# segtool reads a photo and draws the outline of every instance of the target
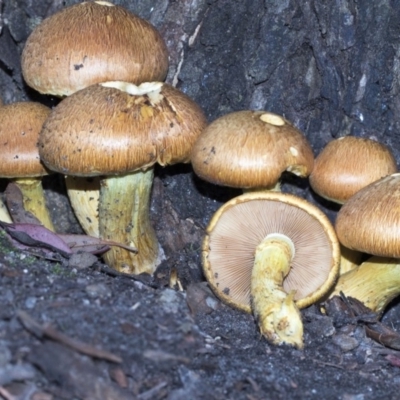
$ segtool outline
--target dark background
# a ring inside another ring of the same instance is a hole
[[[213,213],[222,203],[241,192],[203,182],[193,174],[190,164],[157,169],[153,190],[152,209],[153,221],[166,257],[157,277],[158,290],[90,269],[70,271],[52,263],[0,248],[1,303],[0,316],[0,351],[10,355],[0,366],[14,366],[23,361],[38,367],[25,388],[34,382],[46,392],[66,391],[53,398],[76,398],[104,399],[105,388],[120,393],[111,398],[172,399],[202,398],[231,399],[301,398],[358,400],[396,397],[400,387],[399,358],[388,361],[390,351],[370,342],[360,328],[333,328],[331,319],[320,314],[316,308],[304,310],[305,352],[269,345],[259,337],[252,317],[221,305],[198,310],[186,307],[195,285],[203,280],[199,257],[203,231]],[[400,2],[392,0],[235,0],[163,0],[119,1],[114,1],[153,23],[164,37],[170,52],[170,69],[167,79],[198,102],[210,121],[228,112],[244,109],[263,109],[282,114],[305,133],[316,155],[332,138],[353,135],[376,139],[390,146],[399,164],[400,156],[399,123],[400,53]],[[21,76],[20,55],[28,35],[45,17],[78,1],[40,0],[0,0],[0,95],[6,103],[24,100],[40,101],[51,106],[57,104],[57,99],[39,95],[25,85]],[[123,398],[107,363],[79,357],[47,341],[37,340],[23,329],[16,315],[18,309],[26,310],[39,321],[50,322],[67,335],[106,348],[123,357],[120,369],[129,382]],[[79,232],[65,196],[62,179],[50,178],[45,183],[49,203],[58,231]],[[283,190],[295,193],[319,205],[333,219],[338,208],[321,200],[310,191],[307,181],[285,175]],[[169,272],[175,268],[186,292],[175,292],[161,289]],[[400,327],[400,309],[395,304],[385,317],[392,327]],[[170,311],[176,302],[179,311]],[[101,394],[94,395],[95,384]],[[137,312],[130,307],[137,304]]]

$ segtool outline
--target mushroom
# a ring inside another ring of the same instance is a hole
[[[216,295],[227,304],[247,312],[253,312],[263,335],[273,344],[285,343],[303,348],[303,327],[299,310],[318,301],[334,285],[339,269],[340,250],[335,232],[327,217],[316,207],[305,200],[293,195],[270,191],[246,193],[229,201],[215,213],[208,226],[202,248],[202,259],[205,276]]]
[[[351,136],[347,136],[333,140],[327,144],[320,154],[316,157],[313,170],[310,175],[309,179],[312,189],[323,198],[339,204],[343,204],[358,191],[369,184],[385,176],[395,173],[397,169],[396,161],[391,151],[385,145],[374,140]]]
[[[27,84],[41,93],[59,96],[67,96],[92,84],[109,81],[126,81],[134,83],[163,80],[168,71],[168,52],[162,37],[151,24],[120,6],[104,1],[86,1],[66,8],[47,18],[35,28],[28,38],[22,53],[22,73]]]
[[[22,71],[27,84],[42,93],[60,96],[66,96],[92,84],[108,81],[127,81],[138,84],[148,81],[162,81],[168,72],[168,53],[167,48],[161,36],[151,24],[120,6],[104,1],[85,2],[68,7],[46,19],[31,33],[22,52]],[[65,182],[71,205],[84,231],[89,235],[99,237],[98,216],[99,178],[66,177]]]
[[[312,150],[304,135],[290,123],[281,116],[265,111],[239,111],[222,116],[210,124],[197,139],[192,151],[192,163],[195,173],[203,179],[212,183],[244,189],[279,189],[279,180],[282,173],[287,170],[301,177],[308,176],[313,168],[314,159]]]
[[[33,214],[43,225],[49,229],[54,230],[54,228],[46,204],[42,184],[42,176],[48,175],[48,171],[40,161],[37,145],[39,133],[45,120],[50,112],[49,108],[39,103],[33,102],[17,102],[0,107],[0,137],[2,148],[0,168],[0,177],[12,179],[18,186],[22,193],[24,205],[25,209]]]
[[[347,136],[333,140],[327,144],[320,154],[316,157],[314,167],[309,177],[310,185],[315,192],[322,197],[337,204],[343,204],[358,191],[369,184],[383,177],[391,174],[397,171],[396,161],[391,151],[385,145],[374,140],[351,136]],[[362,257],[362,253],[357,251],[352,251],[341,244],[341,274],[355,268],[360,264]]]
[[[142,272],[153,273],[159,262],[159,245],[149,219],[149,201],[153,178],[153,164],[158,163],[164,165],[190,161],[190,151],[194,141],[206,124],[206,119],[201,109],[186,95],[170,85],[159,82],[144,83],[138,86],[125,82],[108,82],[91,86],[75,93],[61,101],[53,110],[43,127],[39,141],[39,150],[42,160],[50,169],[67,175],[89,177],[101,176],[101,183],[99,205],[99,229],[101,238],[109,239],[137,247],[138,253],[134,254],[122,249],[113,247],[105,256],[106,262],[119,271],[137,274]]]
[[[100,177],[83,177],[71,176],[65,175],[65,182],[68,196],[75,215],[85,233],[90,236],[98,238],[99,236],[99,215],[98,211],[100,191]]]
[[[400,173],[395,173],[372,183],[359,191],[346,202],[338,213],[336,223],[336,229],[339,241],[349,248],[370,254],[374,256],[353,270],[341,275],[331,296],[338,294],[342,291],[346,296],[354,297],[361,301],[373,311],[380,313],[390,301],[400,294],[399,266],[400,250],[400,232],[399,228],[400,220]]]
[[[1,199],[0,200],[0,221],[11,223],[12,221],[11,216],[10,216],[6,206],[5,205]],[[4,104],[0,96],[0,107]]]

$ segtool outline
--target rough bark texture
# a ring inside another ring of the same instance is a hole
[[[153,23],[165,38],[170,54],[170,68],[167,80],[195,99],[205,111],[210,121],[228,112],[245,109],[263,109],[282,114],[306,134],[316,155],[333,138],[350,135],[374,138],[389,145],[400,165],[399,115],[400,107],[400,3],[392,0],[158,0],[115,0],[115,4],[121,5]],[[220,344],[218,356],[230,355],[229,359],[218,361],[207,356],[188,367],[200,375],[186,379],[186,367],[166,368],[162,376],[168,376],[165,390],[161,379],[160,391],[176,390],[168,399],[189,398],[191,385],[184,394],[178,388],[191,380],[202,383],[199,393],[214,393],[215,398],[255,398],[289,398],[288,393],[297,392],[292,398],[329,398],[331,372],[335,370],[335,380],[343,380],[342,399],[373,398],[366,388],[374,385],[376,398],[390,398],[398,388],[399,374],[385,365],[386,370],[374,359],[377,377],[374,382],[369,373],[349,376],[345,354],[343,367],[339,344],[325,341],[332,333],[315,333],[310,326],[325,318],[308,310],[307,344],[308,358],[283,348],[272,350],[259,342],[251,316],[225,309],[211,313],[202,328],[215,336],[221,323],[228,321],[232,329],[222,324],[222,341],[229,343],[231,351]],[[216,209],[239,191],[209,184],[194,176],[190,166],[181,166],[156,169],[152,204],[153,222],[166,256],[165,271],[176,268],[184,287],[202,280],[199,257],[199,249],[205,227]],[[0,95],[6,103],[22,100],[35,100],[54,106],[58,100],[37,94],[25,85],[21,76],[20,57],[25,41],[32,30],[44,18],[65,7],[80,2],[76,0],[0,0]],[[57,179],[48,181],[48,193],[56,225],[60,231],[74,231],[78,229],[64,195],[64,188]],[[334,208],[311,192],[306,181],[285,176],[283,190],[298,194],[318,204],[334,219]],[[24,304],[20,292],[14,294],[11,283],[5,294],[11,298],[9,308],[5,307],[0,328],[14,320],[13,329],[19,329],[12,311],[15,303]],[[239,345],[230,338],[245,331],[242,325],[255,334],[239,355],[235,350]],[[71,314],[53,314],[62,326],[64,317],[79,319],[81,310],[77,306]],[[156,387],[158,375],[147,365],[150,376],[144,387]],[[47,318],[38,307],[31,310],[39,320]],[[240,386],[249,388],[249,397],[237,395]],[[126,304],[119,303],[121,315],[129,311],[121,308],[133,300],[129,291]],[[195,331],[200,344],[204,337],[202,331]],[[354,352],[354,364],[361,365],[360,357]],[[391,366],[400,366],[399,359],[391,359]],[[104,341],[111,340],[108,333],[101,333]],[[144,332],[136,347],[141,349]],[[131,343],[120,345],[132,350]],[[107,310],[114,315],[112,303]],[[394,376],[392,385],[385,382]],[[321,387],[327,392],[312,391]],[[193,358],[200,357],[193,349]],[[230,390],[225,390],[226,381],[230,386]],[[137,375],[132,366],[131,375]],[[155,339],[154,348],[160,344]]]
[[[398,97],[400,85],[400,44],[398,40],[400,33],[400,4],[389,0],[369,1],[314,1],[233,0],[121,1],[116,2],[152,22],[164,36],[170,52],[170,70],[167,79],[196,100],[206,112],[210,121],[227,112],[243,109],[264,109],[283,114],[307,134],[316,155],[330,139],[349,134],[375,138],[390,146],[398,160],[400,156],[400,142],[397,137],[400,123],[396,117],[399,113],[400,103]],[[26,39],[33,27],[45,17],[64,7],[79,2],[74,0],[63,1],[3,0],[0,43],[0,93],[7,103],[23,99],[40,99],[51,104],[51,100],[38,95],[24,85],[20,71],[20,54]],[[194,200],[198,194],[198,188],[191,191]],[[213,192],[215,188],[206,185],[204,190]],[[207,208],[207,200],[197,206]]]

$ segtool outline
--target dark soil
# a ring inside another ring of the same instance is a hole
[[[1,307],[0,316],[0,392],[5,399],[283,399],[395,399],[400,386],[400,352],[388,349],[366,337],[364,326],[351,320],[338,322],[323,314],[314,306],[302,311],[305,328],[305,348],[301,351],[285,346],[278,347],[270,345],[259,335],[253,317],[223,305],[211,293],[201,275],[199,257],[201,227],[191,220],[177,218],[175,224],[189,227],[186,234],[174,242],[180,249],[177,256],[172,255],[160,266],[154,278],[120,275],[109,269],[101,261],[69,260],[48,260],[11,248],[7,239],[2,234],[0,246]],[[172,226],[169,234],[160,230],[166,217],[161,212],[154,222],[164,247],[177,228]],[[385,317],[385,323],[400,328],[400,306],[393,306]],[[185,290],[167,287],[172,268],[176,270]],[[161,209],[171,210],[170,217],[175,216],[165,192]],[[179,181],[187,179],[190,173],[174,177]],[[194,237],[196,241],[184,244],[185,239]]]
[[[155,400],[160,399],[338,399],[343,400],[398,399],[400,389],[400,352],[389,349],[367,338],[363,324],[350,320],[341,321],[322,314],[316,305],[302,311],[305,329],[305,350],[270,345],[259,335],[253,317],[221,304],[209,290],[201,272],[200,248],[205,226],[220,205],[241,192],[208,184],[195,177],[189,165],[156,169],[151,209],[154,226],[166,257],[153,278],[120,275],[108,269],[101,261],[46,259],[11,247],[3,234],[0,238],[0,398],[21,400],[80,399],[96,400],[123,399]],[[283,114],[305,132],[316,153],[332,138],[348,134],[379,139],[391,147],[396,157],[400,160],[398,82],[398,47],[400,6],[390,1],[349,0],[345,2],[233,0],[144,1],[115,1],[152,22],[165,36],[170,52],[171,66],[168,79],[199,102],[211,120],[224,113],[240,109],[266,109]],[[51,105],[58,101],[35,93],[24,85],[19,66],[21,49],[32,28],[44,17],[78,0],[58,1],[0,0],[0,96],[8,103],[19,100],[36,100]],[[78,233],[80,229],[70,209],[61,177],[49,177],[45,183],[48,201],[58,232]],[[337,208],[313,195],[306,182],[285,176],[282,190],[302,196],[319,205],[334,220]],[[400,332],[400,305],[392,304],[383,319],[384,323]],[[177,274],[183,290],[168,287],[171,272]]]

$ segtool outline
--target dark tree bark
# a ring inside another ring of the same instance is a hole
[[[399,117],[400,61],[400,3],[389,0],[311,0],[305,1],[283,0],[163,0],[155,2],[151,0],[131,1],[120,0],[115,2],[151,21],[164,36],[170,52],[170,68],[168,80],[192,97],[203,107],[210,121],[223,114],[240,109],[266,109],[284,115],[306,134],[316,155],[330,139],[346,135],[353,135],[374,138],[388,145],[400,161]],[[1,11],[0,62],[0,94],[7,103],[23,99],[50,101],[24,85],[20,69],[20,53],[31,30],[45,17],[78,1],[42,0],[3,0]],[[179,215],[182,219],[194,217],[204,226],[218,205],[237,192],[204,183],[191,175],[189,166],[158,173],[164,184],[162,191],[167,193]],[[297,183],[287,188],[315,202],[306,184]]]

